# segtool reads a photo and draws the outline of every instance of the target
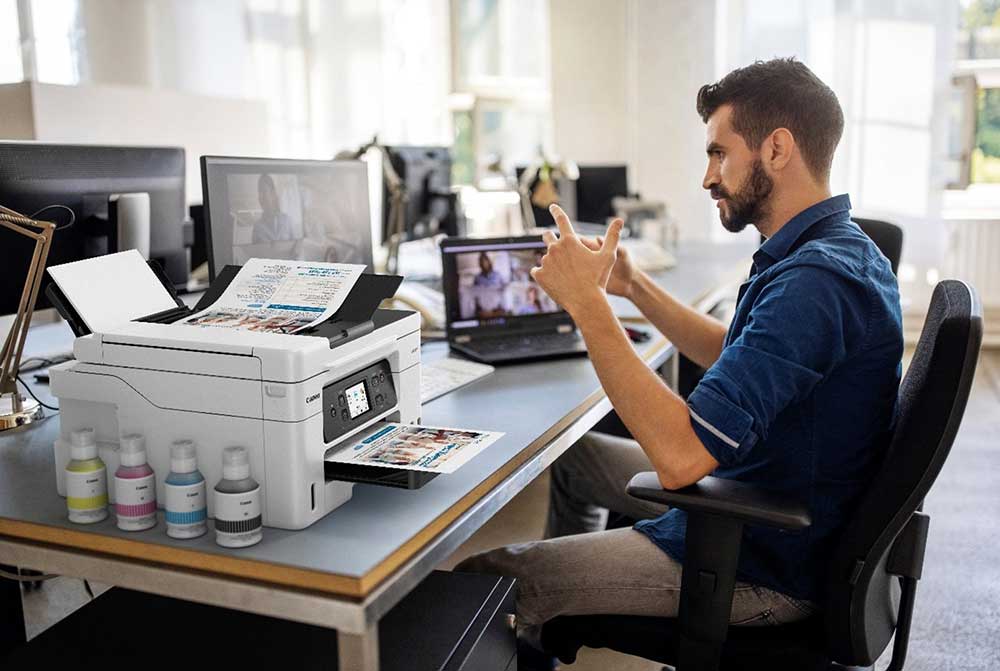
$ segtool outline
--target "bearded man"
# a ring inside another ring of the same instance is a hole
[[[897,282],[885,257],[851,220],[848,195],[831,195],[830,171],[845,119],[835,94],[801,62],[780,58],[739,69],[698,91],[697,110],[706,125],[707,170],[702,185],[716,202],[722,226],[735,233],[752,224],[767,239],[754,254],[748,280],[740,287],[735,317],[729,327],[680,303],[634,267],[618,242],[622,221],[613,221],[604,240],[579,238],[561,209],[552,207],[560,234],[546,233],[547,253],[532,274],[540,286],[575,318],[603,387],[631,438],[590,432],[553,465],[546,540],[500,548],[468,559],[456,569],[514,576],[518,581],[517,611],[523,639],[537,647],[540,624],[560,615],[625,614],[677,617],[687,516],[680,510],[663,511],[626,495],[625,486],[636,473],[653,470],[664,488],[680,489],[708,475],[745,482],[806,503],[813,523],[807,530],[792,532],[747,525],[744,529],[731,620],[733,624],[782,624],[802,618],[823,607],[823,584],[833,543],[884,454],[895,417],[903,342]],[[677,395],[637,356],[608,303],[607,293],[626,297],[685,355],[708,371],[686,400]],[[631,528],[604,530],[608,509],[641,520]]]

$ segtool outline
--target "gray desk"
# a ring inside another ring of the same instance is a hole
[[[65,502],[55,492],[52,444],[58,432],[58,415],[28,430],[0,435],[0,563],[91,579],[115,585],[338,629],[341,669],[377,669],[377,620],[612,408],[588,360],[579,358],[498,368],[495,374],[425,405],[422,423],[503,431],[507,435],[453,475],[440,476],[416,492],[356,484],[351,501],[307,529],[295,532],[267,528],[262,543],[239,551],[217,547],[211,534],[187,542],[167,538],[162,520],[154,530],[132,534],[118,530],[111,519],[85,528],[66,521]],[[713,306],[718,290],[732,285],[746,269],[750,251],[746,246],[689,244],[678,255],[678,268],[658,275],[658,281],[682,300],[705,310]],[[660,367],[673,351],[669,343],[656,336],[636,349],[651,366]],[[69,348],[66,332],[48,327],[54,334],[31,344],[35,353]],[[426,361],[447,355],[444,343],[429,343],[422,350]],[[637,315],[628,304],[617,304],[623,317],[634,319]]]

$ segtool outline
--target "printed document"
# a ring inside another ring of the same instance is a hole
[[[383,423],[378,425],[376,430],[353,444],[327,457],[327,461],[339,463],[379,466],[442,473],[452,473],[480,452],[503,436],[503,432],[496,432],[420,426],[395,423]]]
[[[219,299],[208,308],[177,323],[201,327],[280,333],[295,333],[325,321],[339,309],[364,269],[364,265],[265,259],[252,258],[243,266]]]

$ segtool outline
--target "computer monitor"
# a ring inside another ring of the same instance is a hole
[[[615,216],[612,201],[615,197],[629,197],[627,170],[627,165],[580,165],[579,176],[576,182],[576,192],[577,220],[583,222],[605,224],[608,218]]]
[[[63,209],[49,209],[37,218],[54,222],[58,225],[47,260],[47,267],[117,251],[116,236],[108,224],[108,199],[113,194],[148,192],[150,204],[150,258],[158,261],[171,281],[179,288],[186,286],[189,273],[183,234],[185,215],[185,154],[183,148],[66,145],[31,142],[0,142],[0,204],[28,216],[48,206],[61,205],[73,210],[75,222],[68,228],[69,214]],[[0,230],[0,314],[15,314],[35,243],[21,236],[5,235]],[[35,309],[51,307],[44,292],[50,280],[47,273],[43,279]]]
[[[208,242],[210,280],[227,264],[242,264],[252,257],[363,264],[372,269],[371,227],[366,163],[354,160],[299,160],[203,156],[201,160],[205,224]]]
[[[453,236],[460,235],[456,196],[451,190],[452,159],[449,147],[421,146],[395,146],[386,148],[393,168],[405,186],[407,197],[405,208],[403,240],[411,240],[432,237],[440,233]],[[387,244],[391,236],[390,207],[390,194],[387,187],[384,191],[383,214],[383,242]]]

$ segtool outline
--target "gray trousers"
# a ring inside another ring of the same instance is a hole
[[[591,431],[571,448],[551,468],[551,493],[545,540],[503,547],[468,558],[454,570],[510,576],[518,580],[517,611],[522,635],[537,647],[540,625],[556,616],[584,614],[624,614],[675,617],[678,613],[682,566],[653,543],[645,535],[630,528],[604,531],[608,509],[639,519],[660,516],[665,508],[631,498],[625,492],[626,483],[638,472],[654,470],[636,441]],[[745,625],[782,624],[803,618],[814,612],[815,606],[768,589],[744,583],[736,583],[730,623]]]

